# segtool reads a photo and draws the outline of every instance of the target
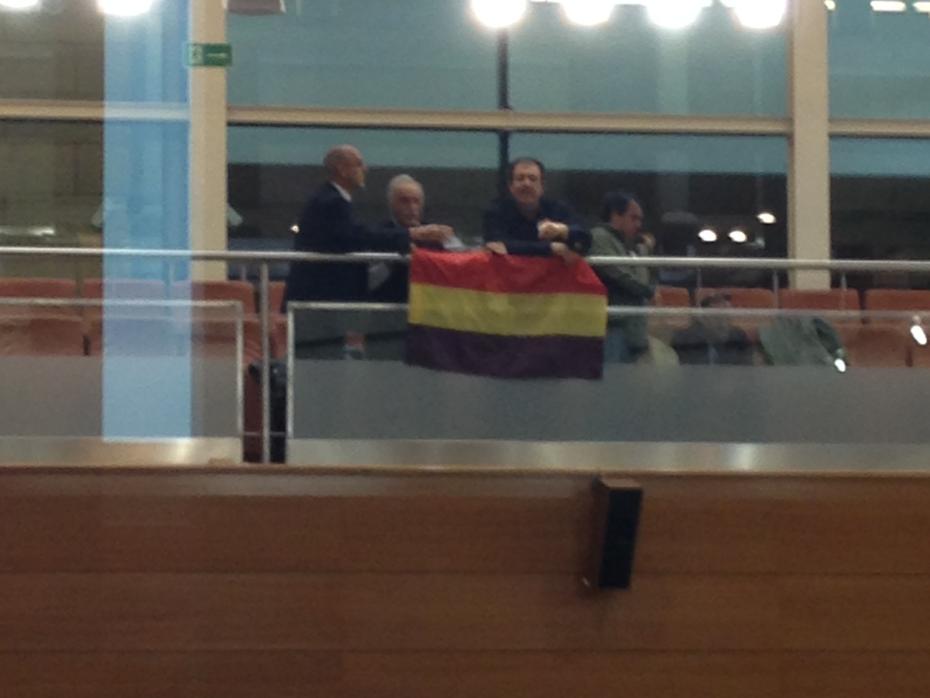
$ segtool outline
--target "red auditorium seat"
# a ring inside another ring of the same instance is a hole
[[[860,300],[858,291],[851,289],[810,290],[790,289],[782,289],[779,293],[779,307],[787,309],[810,310],[860,310]]]
[[[909,346],[910,351],[909,362],[912,367],[924,369],[926,368],[930,368],[930,346],[920,346],[915,342],[911,342]]]
[[[695,297],[697,306],[705,299],[715,294],[722,294],[730,297],[730,303],[733,308],[753,310],[757,309],[768,310],[775,310],[775,295],[772,290],[760,288],[723,287],[706,287],[697,290]],[[759,342],[759,328],[770,321],[769,317],[756,318],[748,317],[732,317],[732,323],[747,333],[753,343]]]
[[[656,290],[654,301],[654,305],[658,307],[691,307],[691,298],[688,289],[671,286],[658,286]]]
[[[136,316],[110,313],[107,320],[109,328],[108,350],[113,354],[127,356],[176,356],[180,350],[180,336],[177,323],[172,317]],[[100,356],[103,351],[103,317],[93,309],[88,309],[85,328],[88,352],[92,356]]]
[[[84,356],[84,335],[82,319],[76,316],[48,316],[44,315],[32,316],[19,315],[11,316],[2,315],[0,319],[0,356]]]
[[[85,280],[82,285],[82,297],[89,299],[103,299],[104,283],[106,283],[107,297],[121,300],[159,300],[167,298],[166,286],[162,281],[156,280],[130,279],[107,279],[94,278]]]
[[[106,301],[151,301],[152,305],[122,305],[116,302],[110,311],[110,318],[125,322],[132,319],[159,318],[169,321],[171,310],[169,306],[157,302],[167,300],[167,287],[161,280],[121,279],[105,279],[94,278],[84,280],[82,287],[82,296],[89,301],[104,300],[104,284],[107,290]],[[100,304],[88,304],[82,307],[87,325],[86,330],[90,346],[99,344],[100,334],[100,323],[96,321],[103,311]],[[147,327],[139,323],[139,331],[145,333],[154,326]]]
[[[140,356],[174,356],[180,353],[189,331],[193,355],[198,356],[234,357],[236,346],[236,323],[232,320],[200,319],[195,316],[188,321],[182,321],[172,318],[118,316],[107,319],[114,329],[110,335],[110,351],[121,355]],[[261,343],[260,324],[256,318],[248,318],[243,321],[243,368],[261,357]],[[89,318],[87,330],[88,350],[91,355],[101,355],[103,348],[103,320],[98,316]]]
[[[208,319],[206,320],[194,320],[192,333],[195,349],[200,355],[213,356],[234,356],[236,324],[232,321]],[[244,369],[251,362],[261,360],[261,328],[259,320],[254,317],[248,317],[243,320],[243,352],[242,359]]]
[[[837,329],[847,353],[852,368],[867,367],[905,367],[909,365],[910,347],[913,341],[904,327],[896,327],[865,325],[858,326],[842,326]]]
[[[193,282],[177,282],[172,289],[172,296],[177,299],[184,299],[212,301],[239,301],[246,317],[255,314],[256,310],[254,287],[248,282],[242,281],[197,281]]]
[[[75,281],[71,279],[37,278],[0,278],[0,297],[31,298],[77,298],[77,286]]]
[[[930,291],[922,290],[880,289],[870,289],[865,292],[865,309],[872,311],[902,311],[913,310],[930,311]]]
[[[281,314],[286,290],[285,282],[278,281],[269,283],[269,309],[272,314]]]
[[[34,299],[75,299],[77,295],[77,285],[73,279],[43,278],[0,278],[0,298]],[[0,300],[0,312],[8,316],[16,314],[31,317],[42,315],[48,316],[53,318],[80,314],[80,306],[76,304],[62,305],[35,304],[30,306],[9,304],[4,307]]]
[[[698,305],[706,298],[715,294],[724,294],[729,296],[732,307],[748,309],[772,309],[776,307],[775,296],[772,290],[761,288],[719,287],[715,288],[707,287],[697,290],[695,299]]]

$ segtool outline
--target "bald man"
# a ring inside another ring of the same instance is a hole
[[[328,253],[346,253],[368,251],[407,252],[412,243],[441,244],[451,236],[451,230],[444,226],[422,226],[400,227],[387,230],[371,230],[356,219],[352,204],[353,194],[364,187],[367,169],[362,153],[352,145],[340,145],[329,150],[324,159],[327,180],[312,196],[300,215],[294,250]],[[368,270],[366,264],[338,263],[292,263],[287,285],[287,300],[357,301],[366,298],[368,287]]]

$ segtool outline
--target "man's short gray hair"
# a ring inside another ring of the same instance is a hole
[[[407,174],[400,174],[393,177],[389,182],[387,188],[387,198],[389,202],[393,201],[394,194],[398,188],[405,186],[412,185],[418,188],[425,203],[425,192],[421,183],[411,176]]]

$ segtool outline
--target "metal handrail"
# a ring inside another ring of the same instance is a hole
[[[158,250],[152,249],[47,247],[19,247],[1,246],[0,257],[49,256],[71,258],[144,258],[162,260],[271,263],[276,262],[357,263],[389,262],[408,263],[409,256],[396,253],[379,253],[375,252],[339,254],[329,253],[270,251]],[[687,269],[739,269],[779,271],[892,272],[930,273],[930,261],[910,260],[856,260],[712,257],[627,257],[593,256],[585,259],[593,266],[618,266]]]
[[[922,310],[817,309],[789,308],[752,308],[714,307],[706,308],[690,306],[676,307],[632,306],[609,306],[607,310],[609,317],[632,317],[664,318],[697,317],[760,318],[784,317],[805,318],[814,316],[826,319],[834,319],[899,321],[910,324],[923,319],[928,313]],[[330,312],[366,312],[371,313],[394,312],[406,312],[410,305],[402,303],[347,302],[343,303],[326,301],[302,301],[289,303],[290,313],[305,311]]]

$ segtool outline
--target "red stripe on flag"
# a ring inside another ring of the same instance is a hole
[[[588,264],[582,260],[570,266],[565,264],[560,258],[530,257],[492,254],[486,251],[463,253],[436,252],[418,249],[413,252],[410,268],[410,283],[420,283],[445,287],[487,292],[540,294],[551,293],[606,295],[605,288]]]

